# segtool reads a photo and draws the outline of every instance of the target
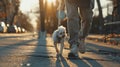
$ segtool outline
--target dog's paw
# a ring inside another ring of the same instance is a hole
[[[56,58],[62,57],[62,54],[58,54],[57,53]]]

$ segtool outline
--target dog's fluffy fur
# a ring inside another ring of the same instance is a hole
[[[66,36],[66,28],[62,26],[59,26],[57,30],[54,31],[52,36],[54,44],[57,54],[58,55],[62,55],[63,50],[64,46],[64,40]],[[58,49],[57,44],[61,45],[60,46],[60,52]]]

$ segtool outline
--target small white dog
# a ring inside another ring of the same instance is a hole
[[[57,30],[54,31],[52,36],[54,44],[57,54],[57,56],[60,55],[62,55],[63,50],[64,46],[64,40],[66,36],[66,28],[62,26],[59,26]],[[61,45],[60,46],[60,51],[58,48],[57,44]]]

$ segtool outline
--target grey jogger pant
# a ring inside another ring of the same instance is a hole
[[[88,34],[91,26],[92,20],[92,16],[93,12],[92,11],[92,7],[88,8],[81,8],[83,7],[79,6],[79,2],[78,4],[74,4],[67,2],[69,0],[65,0],[66,5],[67,13],[68,20],[67,25],[70,38],[69,41],[70,44],[79,43],[78,40],[81,38],[85,38]],[[81,18],[81,22],[80,20]]]

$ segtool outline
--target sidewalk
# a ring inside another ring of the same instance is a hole
[[[53,42],[51,38],[52,37],[47,36],[46,39],[46,44],[40,44],[41,42],[43,43],[43,40],[38,40],[39,43],[38,44],[33,53],[27,56],[30,56],[28,61],[26,62],[31,63],[31,67],[39,67],[37,66],[41,67],[39,66],[50,67],[103,67],[101,66],[108,67],[112,67],[117,64],[114,64],[112,63],[117,61],[115,57],[115,59],[108,59],[111,58],[112,56],[100,54],[101,52],[100,53],[95,50],[98,47],[92,46],[91,45],[93,44],[88,44],[87,51],[85,54],[80,54],[79,52],[79,58],[75,59],[68,59],[68,55],[69,51],[70,51],[68,42],[66,40],[65,42],[65,46],[63,51],[64,51],[62,55],[64,56],[58,59],[56,57],[56,52],[54,47]],[[120,66],[118,63],[117,66],[115,67],[119,67]],[[111,66],[108,66],[109,65]]]
[[[90,47],[88,46],[90,42],[91,44],[95,44],[96,46],[99,46],[99,48],[101,50],[111,51],[111,50],[114,50],[112,51],[113,52],[115,51],[116,52],[117,49],[117,52],[118,52],[118,50],[120,50],[120,48],[118,46],[113,46],[113,45],[106,45],[106,43],[105,44],[103,38],[105,37],[103,35],[90,35],[86,38],[91,41],[88,41],[86,40],[87,43],[88,43],[87,47]],[[46,43],[45,43],[46,45],[43,44],[40,44],[40,40],[38,44],[41,46],[44,46],[44,47],[46,46],[47,47],[48,53],[50,51],[49,57],[54,57],[55,58],[56,57],[56,52],[55,52],[55,49],[53,44],[53,42],[50,36],[47,36],[47,38],[46,38]],[[69,51],[71,50],[69,49],[69,43],[67,41],[65,41],[64,49],[65,53],[63,53],[64,57],[67,58]],[[87,49],[87,52],[89,52],[89,50]],[[110,49],[106,49],[106,48],[110,48]],[[93,41],[96,40],[96,42]],[[95,46],[93,48],[96,48]],[[43,43],[43,41],[41,41]],[[53,54],[51,52],[53,52]],[[100,41],[98,42],[98,41]],[[98,47],[97,48],[98,49]],[[53,50],[51,51],[51,50]],[[120,41],[120,40],[119,40]],[[93,50],[93,49],[92,49]],[[54,52],[53,52],[54,51]],[[90,51],[91,52],[91,51]],[[53,55],[54,54],[54,55]],[[47,56],[48,56],[48,55]]]
[[[115,67],[120,67],[120,60],[119,53],[114,52],[116,53],[106,51],[106,50],[110,50],[120,52],[119,50],[115,49],[114,49],[107,47],[101,46],[104,45],[100,42],[95,42],[94,44],[94,41],[90,40],[88,40],[92,42],[87,43],[86,48],[86,53],[84,54],[79,53],[79,58],[75,59],[68,59],[68,54],[70,50],[69,47],[68,41],[65,41],[65,46],[63,51],[64,51],[61,58],[57,59],[56,56],[56,52],[54,47],[53,42],[50,36],[47,36],[44,40],[43,38],[39,39],[38,40],[36,36],[29,35],[31,36],[26,37],[22,37],[18,38],[19,37],[13,38],[6,38],[2,40],[1,38],[0,43],[1,41],[0,50],[0,67],[112,67],[117,66]],[[100,45],[96,44],[99,43],[100,43]],[[7,37],[9,37],[8,35]],[[105,48],[105,52],[104,50]],[[111,54],[112,53],[114,54]]]

